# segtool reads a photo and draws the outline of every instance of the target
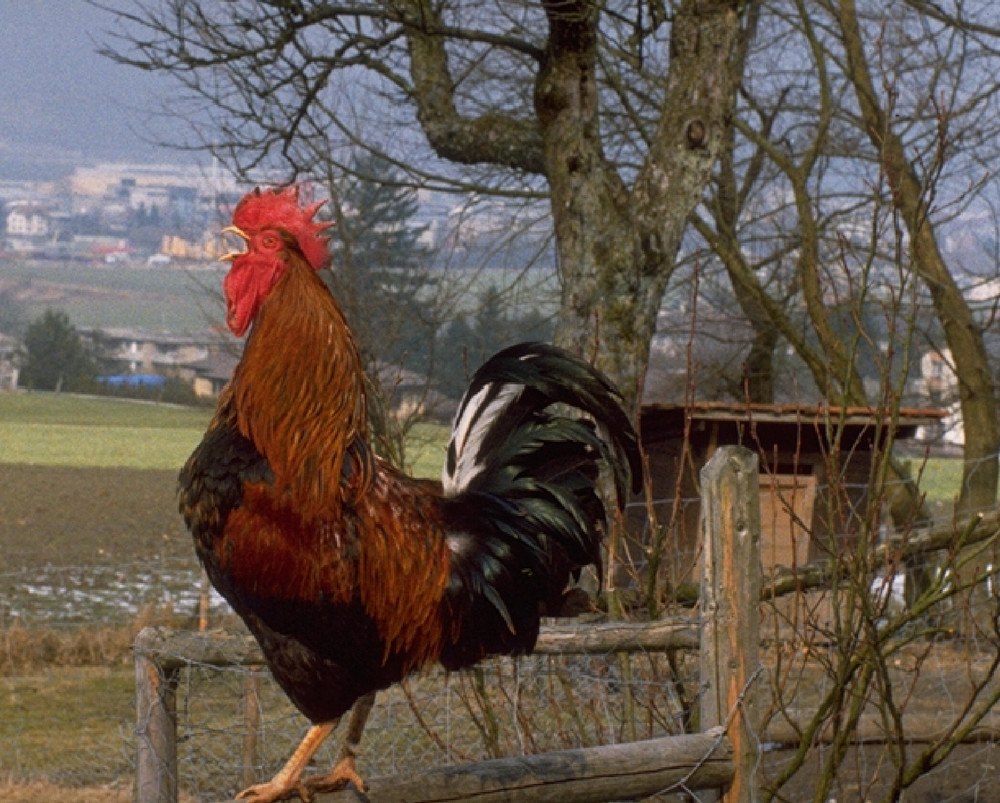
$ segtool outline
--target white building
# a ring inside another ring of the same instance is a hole
[[[5,229],[4,246],[7,250],[23,254],[36,254],[53,245],[58,238],[66,216],[55,214],[49,206],[33,201],[13,201],[7,205],[7,212],[5,220]]]
[[[16,201],[9,204],[6,219],[6,233],[12,237],[26,237],[42,239],[48,237],[51,232],[50,213],[48,209],[37,202],[25,201]]]

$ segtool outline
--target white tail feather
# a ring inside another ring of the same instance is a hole
[[[498,393],[494,384],[486,384],[473,396],[462,401],[454,423],[450,449],[454,449],[455,457],[454,465],[451,471],[447,460],[442,475],[443,491],[448,495],[455,495],[465,490],[473,479],[481,473],[485,466],[477,460],[487,434],[497,421],[501,420],[506,409],[520,396],[524,389],[523,384],[505,384]]]

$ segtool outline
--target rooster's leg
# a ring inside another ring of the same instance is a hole
[[[372,692],[357,700],[351,712],[350,718],[334,768],[326,775],[309,779],[304,782],[309,791],[330,791],[344,787],[347,783],[351,783],[363,794],[366,790],[366,785],[356,769],[355,761],[364,729],[375,700],[376,693]]]
[[[297,795],[304,801],[310,800],[311,796],[300,780],[303,771],[319,747],[336,726],[339,719],[311,727],[293,754],[279,772],[268,782],[251,786],[240,793],[236,798],[250,803],[274,803]]]

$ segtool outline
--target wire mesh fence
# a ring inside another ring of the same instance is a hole
[[[359,768],[368,778],[503,755],[521,755],[569,746],[604,744],[679,732],[697,692],[697,670],[690,655],[674,666],[666,655],[643,652],[626,657],[613,654],[586,657],[541,656],[493,661],[473,673],[422,675],[379,698],[363,742]],[[179,787],[182,801],[225,800],[249,783],[268,778],[291,753],[307,726],[262,669],[193,663],[177,677]],[[865,694],[867,708],[841,767],[838,800],[881,800],[875,792],[894,770],[893,754],[899,749],[881,708],[888,687],[896,698],[910,756],[951,738],[951,726],[977,697],[984,705],[995,688],[985,684],[977,696],[975,688],[995,670],[995,650],[984,641],[960,639],[916,640],[898,648],[886,661],[891,677],[887,687],[874,682]],[[768,706],[758,745],[761,783],[773,783],[790,769],[800,745],[811,742],[811,764],[796,770],[783,786],[786,800],[807,799],[819,765],[838,750],[830,725],[809,736],[809,721],[825,698],[837,690],[833,669],[839,646],[826,642],[786,640],[769,644],[763,654]],[[125,699],[120,714],[103,742],[87,735],[76,741],[72,757],[49,767],[47,778],[66,787],[114,782],[130,784],[135,772],[136,735],[130,676],[117,690]],[[987,714],[962,740],[949,760],[926,773],[919,786],[943,797],[914,797],[918,800],[995,800],[1000,725],[994,705]],[[337,734],[317,757],[315,769],[323,772],[333,764],[338,741]],[[7,757],[23,747],[16,738],[5,745]]]
[[[430,670],[380,694],[367,725],[358,764],[362,775],[369,778],[412,773],[443,765],[534,754],[569,748],[600,746],[682,733],[691,712],[684,707],[697,685],[697,668],[691,660],[671,660],[665,653],[645,653],[585,656],[538,656],[490,661],[472,670],[452,674]],[[248,784],[270,778],[294,750],[308,723],[293,709],[265,671],[250,667],[229,667],[192,663],[178,656],[185,666],[176,674],[177,738],[177,785],[181,798],[206,801],[229,799]],[[315,769],[325,771],[333,766],[338,745],[337,732],[314,758]]]

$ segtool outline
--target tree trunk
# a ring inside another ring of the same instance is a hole
[[[587,2],[545,2],[549,25],[548,45],[536,83],[535,107],[542,130],[562,289],[562,299],[555,340],[577,352],[595,358],[596,364],[619,384],[631,408],[638,396],[660,305],[673,269],[688,216],[701,198],[732,116],[735,82],[729,56],[739,31],[738,2],[701,3],[688,0],[680,4],[672,21],[669,65],[659,127],[631,191],[604,154],[598,116],[598,87],[596,77],[598,5]]]

